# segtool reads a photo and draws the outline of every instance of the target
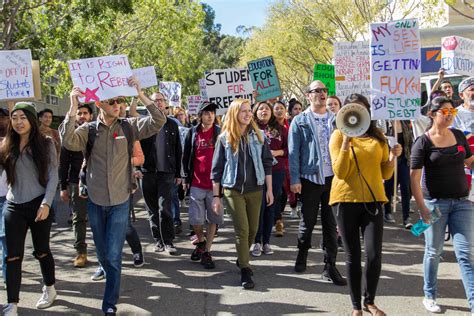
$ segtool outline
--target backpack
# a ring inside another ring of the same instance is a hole
[[[84,160],[81,169],[79,178],[81,183],[80,188],[80,196],[87,197],[87,191],[86,187],[87,183],[87,164],[91,154],[97,134],[97,131],[99,122],[96,121],[88,125],[88,139],[85,150],[84,155]],[[128,146],[129,161],[128,162],[132,171],[132,163],[133,147],[135,139],[133,129],[129,121],[125,119],[119,119],[119,123],[127,140]],[[130,178],[132,184],[132,174]]]

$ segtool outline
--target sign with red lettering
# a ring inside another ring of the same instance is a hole
[[[188,113],[190,115],[194,115],[198,114],[198,108],[201,103],[202,102],[203,102],[201,95],[193,95],[187,97]]]
[[[335,74],[337,96],[342,100],[343,100],[352,93],[358,93],[366,96],[370,96],[370,68],[369,45],[369,41],[357,41],[355,42],[338,42],[334,43],[334,52]]]
[[[126,55],[115,55],[113,56],[108,56],[68,61],[68,66],[74,86],[78,86],[85,92],[85,97],[80,102],[86,102],[106,100],[119,96],[136,96],[137,92],[135,88],[128,85],[128,78],[132,76],[132,71]]]
[[[445,69],[445,74],[460,74],[470,76],[474,76],[474,41],[469,39],[458,36],[450,36],[441,38],[441,45],[442,49],[441,54],[441,67]]]
[[[273,58],[270,56],[248,62],[249,74],[254,88],[257,92],[258,96],[256,97],[257,101],[264,101],[275,98],[280,97],[282,93],[276,69]]]
[[[372,119],[397,119],[404,120],[415,119],[420,115],[421,97],[421,85],[420,81],[421,71],[421,62],[420,43],[419,24],[417,19],[402,20],[370,24],[370,68],[371,90],[371,109]]]
[[[24,99],[35,99],[32,65],[32,57],[30,49],[24,50],[12,50],[0,51],[0,99],[5,100]]]
[[[250,100],[253,104],[253,87],[250,78],[248,68],[237,68],[235,69],[222,69],[212,70],[205,73],[206,85],[206,89],[208,100],[218,105],[217,114],[224,114],[231,103],[234,99],[241,98]]]

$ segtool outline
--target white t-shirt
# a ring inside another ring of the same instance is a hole
[[[329,150],[330,131],[328,123],[328,113],[320,114],[312,112],[314,116],[314,120],[316,124],[316,129],[322,157],[321,158],[321,162],[323,163],[323,167],[324,177],[328,177],[334,175],[332,168],[332,165]]]
[[[1,174],[0,179],[0,197],[4,197],[6,196],[8,191],[8,187],[6,173],[4,170]]]
[[[454,120],[452,127],[456,128],[462,131],[465,131],[473,133],[474,131],[474,111],[473,111],[462,106],[461,106],[459,107],[458,108],[458,113]]]

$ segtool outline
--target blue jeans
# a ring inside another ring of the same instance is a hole
[[[0,197],[0,249],[2,253],[1,255],[2,271],[2,276],[4,280],[6,280],[5,275],[6,277],[6,267],[5,262],[7,254],[6,247],[5,233],[4,222],[4,212],[6,205],[5,200],[6,202],[6,197]]]
[[[280,209],[280,198],[285,177],[285,170],[277,171],[272,173],[272,187],[274,198],[274,202],[271,206],[267,206],[266,197],[266,186],[265,186],[263,194],[261,210],[260,211],[259,228],[255,238],[255,243],[268,244],[270,241],[271,233],[274,222],[275,212]]]
[[[437,295],[437,277],[438,267],[444,244],[446,226],[449,225],[449,230],[452,236],[453,243],[456,257],[461,270],[461,275],[469,304],[472,312],[474,312],[474,245],[473,241],[474,219],[474,213],[470,200],[444,199],[438,200],[424,200],[428,207],[438,206],[442,215],[440,219],[424,232],[425,238],[425,251],[423,263],[424,269],[424,291],[425,297],[432,299],[436,299]]]
[[[119,296],[121,272],[122,252],[129,220],[129,201],[113,206],[102,206],[94,204],[89,198],[88,203],[88,213],[90,225],[93,233],[93,237],[96,249],[96,253],[100,264],[106,273],[106,283],[102,307],[104,313],[111,307],[116,313],[116,306]]]

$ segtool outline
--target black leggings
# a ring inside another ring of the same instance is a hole
[[[39,208],[43,199],[42,195],[30,201],[19,205],[8,201],[5,213],[5,232],[7,248],[6,271],[6,283],[7,287],[8,303],[18,303],[21,284],[22,273],[21,268],[24,255],[25,240],[28,228],[30,228],[34,250],[33,254],[40,264],[44,284],[49,287],[55,283],[55,271],[54,260],[49,247],[51,224],[51,213],[46,220],[34,222]]]
[[[381,270],[382,245],[383,233],[383,212],[376,210],[375,203],[365,203],[366,209],[363,203],[338,203],[333,206],[333,210],[344,245],[346,256],[346,265],[348,282],[350,287],[352,304],[354,309],[361,309],[361,281],[362,277],[361,260],[361,251],[360,234],[362,234],[364,241],[366,258],[364,276],[365,282],[364,299],[364,303],[373,305]]]

